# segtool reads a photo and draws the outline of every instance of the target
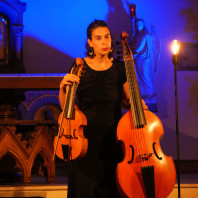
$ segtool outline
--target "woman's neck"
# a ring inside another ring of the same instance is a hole
[[[99,56],[95,56],[93,59],[93,63],[94,62],[97,64],[102,65],[100,66],[105,65],[109,62],[110,58],[109,60],[108,56],[104,55],[106,56],[97,55]]]
[[[111,67],[113,59],[109,59],[108,56],[96,56],[92,58],[88,57],[86,57],[85,60],[89,66],[93,69],[98,70],[105,70]]]

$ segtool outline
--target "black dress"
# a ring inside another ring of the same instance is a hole
[[[68,162],[69,173],[68,178],[69,178],[68,185],[68,198],[121,198],[116,186],[115,175],[115,171],[117,163],[122,160],[122,148],[116,144],[116,130],[118,122],[121,117],[121,100],[123,92],[123,85],[126,81],[126,76],[124,63],[114,60],[112,66],[108,69],[104,71],[98,71],[91,69],[85,61],[85,72],[81,77],[80,83],[78,87],[77,93],[79,100],[79,108],[85,115],[87,119],[87,125],[84,130],[84,134],[88,141],[88,150],[85,156],[81,159],[77,161]]]

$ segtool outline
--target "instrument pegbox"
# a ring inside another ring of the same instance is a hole
[[[134,50],[136,50],[135,41],[131,42],[133,43],[128,43],[133,53],[133,54],[137,54],[138,53]],[[116,46],[116,49],[122,49],[122,44],[121,46],[122,42],[118,41],[115,42]],[[118,60],[123,59],[123,56],[118,56],[121,54],[123,54],[123,51],[121,51],[117,50],[116,53],[117,55],[118,53],[117,59],[120,59]],[[127,35],[128,37],[128,34]]]
[[[86,71],[84,70],[85,68],[83,59],[82,59],[78,57],[76,59],[76,63],[74,68],[74,72],[73,73],[79,77],[82,76],[80,75]]]

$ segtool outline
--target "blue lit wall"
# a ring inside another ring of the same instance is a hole
[[[27,9],[24,15],[24,55],[25,67],[27,72],[63,72],[68,69],[65,64],[70,65],[76,57],[84,57],[84,48],[86,40],[86,29],[89,23],[95,19],[101,19],[106,20],[109,25],[116,40],[118,40],[121,33],[124,30],[131,34],[131,24],[129,14],[129,8],[131,3],[135,3],[137,8],[137,17],[144,19],[148,28],[152,25],[158,28],[158,32],[162,37],[163,46],[166,53],[169,53],[168,43],[176,37],[179,39],[186,39],[186,35],[184,33],[184,17],[179,16],[179,11],[183,9],[186,5],[187,0],[183,0],[183,3],[178,0],[172,2],[171,0],[165,1],[149,0],[151,1],[137,0],[83,0],[79,1],[71,0],[62,0],[56,1],[52,0],[32,1],[24,0],[27,4]]]
[[[107,1],[102,0],[88,1],[89,0],[81,1],[64,0],[56,1],[43,0],[41,1],[27,1],[27,11],[24,15],[24,22],[25,26],[24,31],[24,36],[28,36],[33,37],[38,40],[72,57],[83,56],[83,49],[79,46],[83,46],[85,42],[86,26],[95,18],[100,18],[105,20],[109,11],[109,7]],[[93,3],[96,8],[98,9],[93,9]],[[91,3],[91,6],[87,5]]]
[[[151,24],[155,26],[161,38],[161,53],[159,66],[156,79],[156,87],[158,103],[158,115],[162,121],[165,130],[165,134],[162,140],[162,146],[167,154],[176,156],[175,135],[174,76],[174,68],[171,61],[171,57],[170,44],[172,40],[177,39],[184,42],[197,42],[198,39],[194,36],[198,31],[193,27],[197,27],[198,16],[195,13],[190,20],[188,10],[191,9],[198,13],[198,6],[191,1],[187,0],[120,0],[61,0],[57,1],[51,0],[31,1],[29,0],[23,1],[27,3],[27,9],[24,15],[24,60],[26,72],[31,73],[52,73],[67,72],[69,67],[76,57],[84,57],[84,48],[86,40],[86,29],[89,23],[95,19],[103,19],[107,21],[114,37],[117,40],[123,30],[131,34],[131,24],[129,14],[129,5],[135,2],[137,10],[137,17],[144,19],[147,27],[150,31]],[[192,98],[198,98],[197,91],[193,89],[194,85],[198,83],[197,72],[188,72],[186,73],[179,73],[178,80],[180,120],[180,136],[183,147],[184,158],[191,159],[195,156],[197,157],[196,149],[190,149],[190,147],[198,145],[198,134],[196,133],[198,126],[197,120],[198,114],[198,101]],[[191,128],[188,127],[191,122]]]
[[[86,37],[86,29],[90,22],[91,22],[95,19],[102,19],[107,21],[112,28],[112,31],[116,38],[118,38],[122,30],[126,29],[130,30],[130,22],[128,13],[129,11],[129,2],[124,1],[104,0],[96,0],[92,1],[88,0],[79,1],[63,0],[58,1],[48,0],[44,0],[40,1],[27,1],[27,10],[24,14],[24,58],[26,70],[28,72],[63,72],[69,68],[65,68],[66,63],[70,65],[76,57],[84,57]]]

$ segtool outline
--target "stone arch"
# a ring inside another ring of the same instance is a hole
[[[34,120],[58,120],[58,118],[61,112],[57,106],[52,104],[47,104],[49,105],[45,105],[41,107],[35,112],[34,116]]]
[[[25,167],[25,164],[24,164],[22,159],[20,158],[19,157],[15,152],[9,149],[7,149],[3,150],[0,154],[1,158],[0,157],[0,161],[7,155],[8,155],[15,160],[16,164],[16,167],[19,168],[23,176],[23,177],[27,177],[27,171]]]
[[[27,111],[27,115],[30,120],[43,120],[45,117],[44,113],[48,111],[51,112],[53,116],[54,114],[54,120],[56,120],[57,119],[59,114],[60,114],[61,110],[59,102],[58,97],[53,95],[42,95],[34,100],[28,107]]]
[[[3,13],[9,17],[11,25],[16,24],[23,25],[23,12],[25,12],[26,8],[26,3],[23,3],[17,0],[10,1],[4,0],[5,1],[0,1],[0,13]]]
[[[41,155],[44,160],[43,168],[44,167],[46,167],[47,172],[47,176],[48,180],[49,181],[51,177],[53,177],[55,174],[55,165],[56,164],[52,163],[52,159],[50,159],[50,156],[53,157],[51,156],[53,155],[49,155],[47,150],[45,150],[42,146],[42,148],[37,150],[37,151],[34,155],[32,159],[33,159],[31,163],[31,171],[33,167],[33,165],[37,156],[40,155]],[[55,177],[53,179],[55,182]]]
[[[44,168],[48,169],[45,167],[45,160],[42,154],[40,152],[38,153],[37,154],[32,162],[31,173],[31,177],[33,174],[37,174],[41,176],[48,176],[44,173],[46,172],[42,169]]]

